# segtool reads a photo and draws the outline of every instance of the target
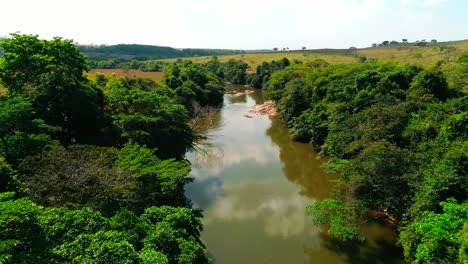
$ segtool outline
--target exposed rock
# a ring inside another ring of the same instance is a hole
[[[263,115],[276,116],[279,114],[276,108],[276,106],[275,102],[270,100],[271,101],[267,101],[262,104],[258,105],[254,105],[249,111],[249,113],[260,115]]]

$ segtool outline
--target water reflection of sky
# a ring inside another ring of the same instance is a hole
[[[327,243],[305,214],[305,206],[314,200],[324,198],[329,192],[331,185],[329,181],[333,176],[324,174],[321,168],[322,162],[308,145],[291,141],[286,128],[278,119],[265,116],[244,117],[252,105],[263,102],[261,93],[238,96],[225,95],[225,105],[219,114],[222,125],[219,129],[214,130],[210,136],[210,144],[201,151],[187,154],[192,164],[191,176],[196,180],[185,188],[187,195],[192,201],[194,206],[204,210],[204,231],[201,237],[207,245],[208,250],[217,263],[346,263],[347,255],[326,247]]]

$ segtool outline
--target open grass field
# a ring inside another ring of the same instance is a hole
[[[268,61],[279,60],[285,57],[291,60],[298,60],[306,62],[309,61],[313,61],[317,59],[322,59],[328,62],[333,64],[340,63],[357,63],[358,59],[352,56],[344,54],[346,52],[340,53],[332,53],[308,51],[290,51],[288,52],[275,52],[253,53],[249,53],[237,55],[219,56],[218,55],[218,59],[222,62],[226,62],[230,60],[230,59],[241,60],[248,64],[254,71],[258,65],[259,65],[263,62]],[[209,56],[204,57],[200,57],[182,58],[184,59],[191,60],[196,63],[203,63],[208,61],[212,58]],[[164,61],[170,62],[178,59],[165,59]]]
[[[361,49],[357,51],[358,54],[365,56],[368,58],[375,58],[384,61],[394,61],[404,63],[427,65],[434,63],[440,60],[444,60],[453,61],[457,60],[462,52],[468,51],[468,40],[455,42],[425,47],[409,46],[393,46],[373,48]]]
[[[254,71],[259,64],[265,61],[279,60],[285,57],[291,60],[312,61],[318,59],[322,59],[332,64],[343,63],[359,63],[359,57],[365,56],[368,59],[375,59],[383,61],[393,61],[401,63],[407,63],[423,65],[429,65],[441,60],[455,61],[462,52],[468,51],[468,40],[447,43],[443,43],[431,46],[421,47],[411,45],[401,46],[397,45],[384,47],[369,48],[353,50],[335,50],[331,49],[296,51],[290,51],[286,52],[282,51],[275,52],[249,53],[237,55],[221,56],[217,56],[221,62],[225,62],[231,59],[242,60],[251,66]],[[183,58],[199,63],[207,62],[212,57],[192,57],[190,58]],[[177,60],[175,59],[164,59],[169,62]]]
[[[161,81],[163,76],[163,72],[146,72],[130,69],[132,70],[112,69],[93,69],[87,74],[92,75],[99,73],[110,74],[115,74],[115,76],[119,77],[140,78],[148,78],[152,79],[156,81]]]

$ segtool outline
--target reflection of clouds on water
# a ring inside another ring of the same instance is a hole
[[[268,197],[257,197],[257,199],[250,199],[246,201],[245,196],[241,195],[246,190],[235,190],[232,196],[228,195],[219,198],[219,199],[213,207],[206,211],[204,221],[205,225],[215,222],[233,222],[262,221],[263,231],[267,236],[286,239],[290,237],[306,235],[312,237],[316,237],[317,229],[311,226],[310,219],[305,213],[304,207],[311,202],[309,199],[299,196],[294,192],[287,195],[281,195],[277,196],[273,190]],[[236,187],[241,189],[243,185]]]
[[[278,159],[278,148],[270,144],[270,145],[259,147],[257,145],[243,144],[239,144],[234,147],[231,145],[227,145],[220,150],[215,150],[216,154],[203,157],[192,161],[193,169],[190,175],[196,179],[203,179],[207,177],[218,177],[221,172],[246,162],[255,163],[259,166],[267,166],[270,162]]]

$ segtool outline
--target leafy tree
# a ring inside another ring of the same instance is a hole
[[[193,133],[187,123],[189,119],[189,115],[186,109],[166,96],[153,92],[149,92],[133,89],[116,87],[109,92],[108,97],[109,111],[114,120],[113,123],[119,131],[121,145],[130,142],[141,144],[156,149],[159,156],[164,157],[181,157],[191,146],[193,139]]]
[[[5,192],[0,194],[0,262],[5,263],[48,263],[44,258],[48,255],[47,245],[43,233],[37,219],[41,207],[24,198],[13,201],[14,193]]]
[[[441,202],[440,205],[443,209],[442,213],[430,211],[424,211],[421,218],[408,225],[402,232],[400,236],[406,258],[413,263],[465,263],[468,261],[466,249],[466,229],[468,218],[468,206],[467,202],[459,203],[454,199],[449,199],[445,202]]]
[[[14,170],[11,167],[5,160],[5,158],[0,156],[0,192],[11,191],[13,188],[15,184],[15,177],[14,179],[15,174]]]
[[[284,95],[279,102],[278,107],[281,111],[282,118],[287,122],[291,121],[293,117],[299,116],[301,113],[309,107],[309,95],[305,92],[307,84],[303,79],[294,79],[287,83],[285,87]]]
[[[211,106],[218,106],[222,103],[224,94],[224,86],[221,80],[207,69],[201,65],[195,64],[190,61],[178,61],[168,65],[164,69],[164,76],[163,81],[167,86],[175,91],[176,96],[176,100],[190,110],[193,103],[195,102],[202,106],[210,105]]]
[[[136,176],[141,184],[141,190],[139,190],[139,195],[144,205],[162,205],[185,206],[189,203],[184,194],[184,186],[193,180],[187,177],[190,171],[190,164],[185,160],[178,161],[173,159],[161,160],[154,154],[154,151],[142,146],[135,144],[128,144],[119,152],[117,164],[122,168],[129,170]]]
[[[255,73],[248,76],[247,84],[248,84],[253,87],[260,89],[266,87],[266,85],[272,74],[276,71],[283,69],[288,66],[290,65],[290,61],[286,58],[282,59],[278,61],[264,62],[261,65],[257,66],[257,68]]]
[[[435,98],[443,100],[449,97],[448,85],[443,75],[440,71],[428,71],[426,70],[421,72],[416,76],[414,81],[411,86],[409,93],[415,96],[422,96],[428,94],[433,95]]]
[[[20,159],[30,155],[38,153],[46,146],[57,143],[52,139],[51,135],[58,132],[59,128],[48,125],[41,119],[35,118],[31,103],[24,97],[17,96],[15,97],[0,97],[0,123],[2,124],[0,127],[0,155],[4,156],[9,163],[17,164]]]
[[[90,85],[82,73],[88,70],[87,60],[80,52],[71,40],[63,40],[57,37],[50,41],[44,40],[39,40],[38,36],[13,34],[11,38],[1,40],[0,45],[5,51],[4,55],[0,62],[0,81],[9,91],[13,95],[22,95],[30,98],[37,116],[42,119],[48,124],[62,127],[60,140],[65,143],[79,142],[86,143],[99,143],[99,131],[103,126],[103,96],[101,91]]]
[[[62,208],[45,208],[37,205],[26,199],[13,199],[14,193],[0,193],[0,260],[4,263],[182,263],[208,263],[204,250],[204,245],[198,238],[201,230],[200,213],[187,208],[163,207],[151,207],[146,209],[145,213],[139,216],[127,210],[123,210],[110,217],[106,217],[88,208],[73,210]]]
[[[329,198],[321,201],[317,201],[313,204],[307,207],[307,212],[312,218],[313,224],[320,226],[325,224],[329,225],[328,229],[328,233],[345,241],[348,240],[362,240],[363,238],[358,235],[358,232],[360,227],[359,223],[355,223],[357,217],[359,217],[363,209],[361,205],[355,202],[345,202],[343,197],[341,195],[335,194],[335,198]]]
[[[241,61],[237,61],[233,59],[232,59],[227,62],[228,63],[223,63],[221,66],[222,76],[219,77],[223,78],[228,81],[235,84],[245,84],[246,80],[246,71],[248,67],[249,66],[245,63]]]

